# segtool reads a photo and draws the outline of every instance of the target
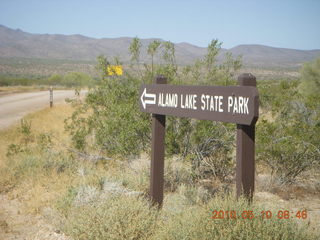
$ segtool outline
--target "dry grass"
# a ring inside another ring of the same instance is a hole
[[[56,105],[52,109],[48,108],[42,110],[31,114],[27,115],[24,119],[31,122],[31,127],[34,134],[45,133],[53,133],[54,135],[53,142],[59,145],[63,145],[69,141],[68,136],[64,130],[64,119],[71,115],[72,109],[70,105],[64,104]],[[16,144],[20,143],[21,139],[21,133],[19,129],[20,124],[18,123],[0,131],[0,168],[4,167],[8,146],[11,144]]]
[[[11,94],[16,93],[32,92],[37,91],[47,91],[49,88],[49,86],[41,86],[37,85],[27,86],[22,86],[16,85],[18,86],[0,86],[0,96],[3,95]],[[69,89],[69,88],[61,86],[55,86],[55,88],[56,90]]]
[[[25,203],[25,211],[29,213],[40,213],[41,209],[47,206],[54,206],[69,189],[84,186],[96,186],[98,189],[106,178],[111,178],[121,171],[119,165],[116,161],[100,162],[96,164],[88,162],[84,159],[79,159],[77,155],[73,155],[66,149],[70,147],[70,141],[69,136],[64,129],[64,120],[71,115],[73,110],[71,106],[66,104],[55,105],[52,109],[48,108],[28,115],[23,119],[31,123],[31,134],[32,141],[28,144],[27,148],[30,152],[22,152],[10,157],[6,156],[9,144],[22,144],[23,135],[19,129],[19,124],[14,125],[4,130],[1,130],[0,141],[0,170],[2,174],[0,178],[0,192],[6,192],[11,199],[18,198]],[[43,149],[38,138],[39,135],[45,133],[51,136],[52,142],[48,149]]]
[[[30,213],[40,213],[43,208],[47,206],[53,206],[56,201],[66,192],[69,186],[73,184],[73,178],[66,174],[58,174],[53,172],[49,175],[40,175],[35,179],[24,182],[18,187],[8,194],[13,197],[17,197],[25,203],[24,207],[25,212]]]
[[[59,104],[61,105],[57,105],[52,108],[47,108],[41,111],[29,114],[25,119],[31,121],[33,128],[32,128],[36,133],[51,132],[55,134],[56,139],[58,139],[61,144],[64,144],[64,142],[68,142],[68,135],[64,130],[64,120],[71,115],[73,110],[71,106],[67,104]]]
[[[25,179],[9,194],[13,197],[19,197],[25,201],[30,209],[28,210],[36,212],[45,205],[51,204],[61,193],[65,191],[65,186],[68,186],[70,181],[70,176],[53,171],[49,173],[37,173],[36,176],[25,176]],[[67,135],[64,130],[64,119],[72,114],[72,107],[66,104],[59,105],[55,105],[52,109],[49,108],[27,115],[24,119],[31,123],[32,136],[36,139],[36,136],[42,133],[47,133],[51,134],[52,138],[53,151],[61,151],[68,142],[69,140]],[[4,169],[9,162],[16,162],[17,166],[19,161],[23,161],[24,155],[15,157],[10,159],[6,156],[9,144],[21,144],[22,133],[19,129],[21,125],[17,124],[0,131],[0,169]],[[44,157],[36,150],[34,150],[34,155],[40,159]],[[5,171],[5,175],[13,174],[8,167],[8,171]],[[35,143],[30,143],[30,149],[33,149]],[[5,186],[0,186],[0,188],[5,189]],[[6,176],[2,176],[3,179]],[[10,179],[14,181],[16,179]]]
[[[56,143],[64,144],[69,141],[68,135],[64,130],[64,120],[71,115],[72,111],[72,106],[65,104],[55,105],[53,108],[47,108],[37,112],[33,113],[27,115],[24,119],[31,123],[31,127],[34,134],[45,133],[54,133]],[[6,151],[9,144],[14,143],[18,143],[20,139],[21,135],[20,130],[19,132],[20,122],[4,130],[0,130],[0,164],[5,159]]]
[[[9,128],[4,130],[0,130],[0,168],[3,168],[5,164],[7,149],[9,144],[18,142],[18,138],[19,132],[17,128],[17,126],[13,126]]]
[[[15,93],[25,92],[29,92],[43,90],[47,90],[48,88],[49,87],[39,86],[4,86],[0,87],[0,95],[10,94]]]
[[[94,207],[85,203],[86,212],[75,212],[82,208],[74,205],[75,200],[81,201],[80,190],[93,189],[102,196],[108,182],[115,181],[122,187],[138,191],[148,192],[150,159],[148,155],[143,155],[139,158],[126,161],[110,160],[95,164],[78,159],[66,151],[65,147],[70,145],[69,135],[64,131],[64,121],[72,112],[72,106],[62,104],[29,115],[24,118],[31,123],[32,134],[35,138],[40,133],[50,133],[53,137],[52,146],[47,150],[39,150],[36,139],[30,145],[31,153],[24,153],[18,154],[8,160],[6,153],[9,144],[13,143],[20,144],[22,135],[18,124],[0,132],[0,170],[7,167],[5,174],[0,176],[0,180],[7,175],[11,177],[18,173],[20,178],[10,180],[17,181],[6,195],[14,199],[20,199],[23,203],[25,213],[40,214],[45,207],[55,207],[65,216],[70,216],[67,232],[76,237],[83,225],[90,224],[90,231],[103,227],[99,221],[95,223],[97,215],[101,221],[107,221],[118,226],[114,219],[120,222],[130,214],[132,220],[126,222],[129,231],[125,237],[129,236],[135,229],[130,227],[135,225],[140,218],[150,217],[146,225],[151,226],[148,236],[152,235],[159,239],[178,239],[190,233],[190,239],[209,239],[217,233],[210,232],[213,224],[206,219],[211,207],[227,211],[227,203],[231,206],[238,206],[232,199],[223,204],[223,199],[213,200],[204,183],[199,182],[198,186],[188,186],[189,167],[181,162],[178,158],[166,159],[165,177],[167,186],[162,214],[160,219],[154,219],[154,212],[149,212],[148,207],[144,208],[145,200],[133,199],[125,196],[110,202],[108,206],[116,206],[111,214],[108,209],[102,206]],[[318,211],[320,202],[310,197],[284,200],[282,196],[272,192],[267,175],[265,178],[258,178],[257,191],[254,199],[256,211],[272,209],[279,210],[283,209],[294,210],[307,208],[310,213],[309,221],[313,227],[318,226],[320,221]],[[258,227],[257,233],[263,234],[265,222],[256,221],[252,224],[238,220],[237,224],[239,232],[245,229]],[[285,230],[290,235],[295,226],[283,221],[277,233]],[[222,237],[232,233],[223,224],[217,223],[217,230]],[[272,220],[269,236],[272,239],[271,229],[277,226],[277,222]],[[159,224],[160,230],[154,231],[153,224]],[[101,208],[107,215],[98,215]],[[197,235],[192,235],[189,229],[194,229]],[[144,233],[139,230],[141,226],[136,225],[140,235]],[[297,190],[291,190],[301,196],[301,192]],[[203,230],[209,233],[197,231],[196,227]],[[301,220],[296,220],[300,223],[308,223]],[[263,173],[266,169],[258,168]],[[252,206],[243,205],[248,209]],[[91,238],[95,239],[94,231]],[[123,204],[116,203],[121,200]],[[240,202],[239,209],[243,206]],[[142,211],[142,215],[136,215]],[[227,225],[232,223],[225,221]],[[107,236],[111,232],[105,232]]]

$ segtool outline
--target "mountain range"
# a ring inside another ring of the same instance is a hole
[[[129,48],[132,38],[127,37],[113,38],[102,38],[100,39],[87,37],[82,35],[42,34],[34,34],[25,32],[19,29],[12,29],[0,24],[0,57],[36,58],[43,59],[53,59],[90,60],[95,60],[97,56],[102,54],[110,58],[117,56],[124,62],[129,62],[130,59]],[[241,55],[244,65],[249,66],[264,67],[299,67],[303,62],[311,61],[320,56],[320,49],[312,50],[301,50],[282,48],[278,48],[262,45],[253,44],[249,45],[241,45],[228,49],[222,48],[218,56],[218,61],[223,61],[225,55],[228,51],[234,56]],[[179,65],[191,64],[197,59],[202,58],[205,54],[207,49],[203,47],[199,47],[188,43],[175,43],[175,52],[176,60]],[[141,39],[141,62],[149,62],[151,57],[147,55],[147,45],[155,39]],[[156,61],[160,61],[160,57],[156,56]],[[163,41],[161,39],[156,40]]]

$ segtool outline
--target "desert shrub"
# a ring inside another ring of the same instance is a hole
[[[150,128],[151,116],[140,111],[138,106],[139,98],[139,90],[142,83],[149,83],[153,81],[152,77],[158,74],[162,74],[167,77],[169,84],[179,84],[183,83],[194,84],[200,84],[192,78],[196,73],[203,85],[227,85],[234,84],[234,74],[241,66],[240,58],[234,59],[229,54],[224,63],[218,65],[216,58],[221,46],[216,39],[209,44],[208,52],[204,59],[199,60],[195,66],[191,66],[184,71],[180,73],[175,62],[175,52],[174,45],[169,42],[160,43],[152,41],[148,53],[151,57],[152,67],[145,63],[142,67],[139,62],[140,46],[139,39],[135,38],[130,47],[130,52],[132,56],[132,72],[125,72],[123,76],[111,77],[106,74],[106,67],[112,63],[105,57],[99,55],[97,67],[101,74],[101,79],[99,85],[88,93],[84,103],[74,103],[76,110],[66,122],[66,128],[70,133],[74,146],[82,151],[86,151],[90,148],[90,144],[110,155],[116,155],[123,158],[128,156],[137,155],[149,149],[151,134]],[[191,164],[193,169],[188,177],[183,176],[183,182],[187,182],[191,178],[196,179],[213,175],[223,180],[233,169],[231,154],[233,150],[233,144],[235,128],[231,128],[226,124],[216,124],[209,121],[196,121],[184,118],[168,117],[166,123],[166,151],[169,156],[178,155],[182,156],[187,164]],[[178,175],[172,172],[167,181],[169,189],[176,189]],[[161,64],[155,64],[153,58],[160,55],[156,52],[161,50]]]
[[[37,139],[37,143],[41,149],[49,149],[52,145],[52,140],[53,134],[51,133],[40,133],[39,135],[38,133]]]
[[[56,203],[55,206],[62,215],[62,216],[66,217],[69,215],[71,207],[72,207],[74,200],[77,195],[77,190],[75,187],[71,186],[70,186],[64,195],[59,198]]]
[[[236,201],[233,196],[218,196],[209,201],[208,204],[189,207],[180,212],[174,214],[162,221],[160,226],[151,239],[211,239],[286,239],[316,239],[320,236],[314,232],[304,224],[300,225],[290,218],[285,220],[275,218],[277,211],[273,211],[273,218],[269,219],[262,219],[261,214],[262,208],[254,204],[250,205],[243,199]],[[235,211],[238,215],[237,219],[212,219],[214,210],[221,211]],[[247,219],[242,219],[242,212],[251,210],[256,218],[250,219],[250,212]]]
[[[180,163],[189,167],[190,165],[189,176],[190,182],[214,176],[224,182],[233,171],[235,163],[233,160],[234,145],[235,137],[235,129],[230,126],[231,125],[209,121],[187,121],[184,119],[174,119],[168,127],[166,142],[169,154],[180,154],[185,159]],[[173,176],[177,175],[181,179],[187,179],[186,177],[180,177],[181,173],[178,175],[174,173],[175,170],[170,171],[170,168],[165,170],[172,173],[172,174],[169,174],[171,183],[177,182],[172,186],[179,184],[179,181],[173,181]],[[186,183],[186,181],[180,181],[180,183]],[[170,128],[172,125],[176,125],[174,127]],[[170,166],[170,161],[167,166]]]
[[[94,134],[96,144],[105,151],[110,154],[120,154],[124,155],[137,154],[146,147],[149,137],[149,116],[143,114],[139,111],[137,102],[140,83],[137,79],[130,77],[125,78],[108,78],[102,81],[99,87],[89,92],[84,104],[78,105],[77,111],[75,111],[70,119],[66,123],[66,128],[71,134],[74,145],[79,149],[84,149],[86,144],[86,137],[91,134]],[[89,115],[83,117],[84,113]]]
[[[184,184],[180,184],[177,190],[177,193],[181,196],[183,196],[188,205],[202,204],[207,202],[212,196],[209,192],[208,190],[201,186],[197,187],[198,186],[192,186]]]
[[[205,178],[213,176],[223,181],[225,181],[228,175],[232,173],[234,169],[234,163],[232,156],[234,150],[235,130],[233,125],[209,121],[191,121],[187,122],[190,126],[188,127],[181,128],[186,130],[182,132],[182,136],[179,141],[180,141],[179,146],[183,149],[182,153],[186,160],[190,162],[192,169],[192,176],[194,180]],[[179,127],[176,131],[179,137]]]
[[[164,173],[164,184],[165,190],[174,192],[181,183],[188,184],[189,184],[193,183],[192,170],[191,164],[181,158],[179,158],[175,156],[176,157],[171,157],[168,159],[166,159]]]
[[[267,80],[263,79],[259,80],[259,78],[257,82],[257,86],[259,93],[259,105],[264,109],[276,114],[285,106],[287,102],[291,101],[299,97],[297,88],[299,84],[299,80],[285,79]]]
[[[149,191],[150,177],[150,159],[143,159],[139,158],[132,161],[126,162],[124,162],[120,165],[116,167],[121,171],[115,171],[112,176],[111,180],[116,182],[120,182],[122,186],[136,191],[145,192],[145,193]]]
[[[39,173],[40,175],[41,166],[44,166],[44,162],[42,157],[29,154],[25,152],[21,152],[9,157],[6,162],[4,167],[0,169],[1,179],[0,177],[1,185],[0,183],[2,189],[0,191],[5,191],[10,189],[20,183],[25,179],[32,177],[36,177]]]
[[[34,151],[26,153],[25,152],[8,158],[4,169],[1,170],[6,171],[10,173],[10,175],[14,176],[16,180],[13,182],[18,182],[23,179],[31,177],[32,178],[36,177],[39,174],[49,174],[53,171],[59,174],[65,171],[69,171],[73,172],[77,165],[75,161],[71,158],[64,154],[56,154],[48,152],[40,152]]]
[[[40,78],[16,77],[6,76],[0,75],[0,86],[18,86],[16,85],[25,86],[38,85],[42,85],[44,81],[42,78]]]
[[[24,119],[23,118],[20,122],[20,126],[18,129],[19,138],[19,143],[13,143],[8,146],[6,155],[9,156],[7,157],[13,156],[19,153],[26,152],[30,152],[30,147],[29,149],[30,144],[34,141],[35,137],[35,136],[31,129],[31,121],[28,121]]]
[[[70,72],[64,76],[61,82],[61,84],[68,87],[87,86],[92,86],[94,83],[91,77],[88,75],[84,73],[76,72]]]
[[[16,85],[23,86],[48,86],[52,85],[55,86],[78,87],[84,87],[86,86],[91,87],[95,85],[97,83],[90,76],[84,73],[78,72],[70,72],[65,75],[55,74],[52,75],[47,77],[20,77],[4,76],[0,75],[0,86],[18,86]]]
[[[320,87],[320,58],[317,59],[316,58],[313,62],[305,63],[305,64],[301,70],[301,83],[299,86],[299,90],[304,96],[309,97],[319,97]]]
[[[250,204],[244,199],[235,200],[233,196],[227,195],[214,197],[210,199],[206,193],[198,189],[182,185],[170,201],[166,198],[163,206],[164,210],[159,212],[155,209],[151,207],[147,201],[143,199],[121,195],[111,195],[101,202],[82,206],[73,206],[66,219],[64,226],[64,231],[75,239],[193,239],[309,239],[319,239],[319,233],[315,232],[308,225],[303,222],[299,223],[292,219],[278,219],[277,216],[278,209],[271,209],[272,215],[271,219],[266,219],[262,212],[265,211],[258,202]],[[235,211],[237,214],[237,218],[212,219],[214,210],[221,211]],[[177,200],[181,206],[177,210],[175,204]],[[243,219],[242,213],[248,213],[243,215],[247,219]],[[304,221],[302,218],[297,221]]]
[[[125,196],[111,196],[100,203],[74,208],[68,218],[65,227],[65,232],[70,235],[75,239],[82,239],[86,240],[95,239],[114,239],[118,240],[125,239],[149,239],[156,225],[157,221],[156,221],[158,214],[157,210],[152,208],[146,200],[138,198]]]
[[[51,134],[47,133],[43,133],[37,134],[32,131],[30,122],[22,121],[22,125],[19,129],[20,134],[18,143],[13,143],[8,145],[7,154],[7,159],[5,160],[4,167],[0,169],[0,185],[3,189],[0,190],[1,191],[7,190],[27,179],[35,179],[40,175],[50,174],[55,173],[59,174],[66,171],[73,172],[77,166],[78,163],[72,158],[64,152],[52,151],[51,146],[52,148]]]
[[[313,139],[307,136],[312,136],[315,132],[306,131],[299,134],[298,125],[295,133],[294,129],[295,127],[273,123],[264,122],[264,123],[259,124],[258,150],[258,160],[260,160],[271,168],[272,174],[278,180],[282,183],[293,183],[300,174],[314,167],[319,166],[320,160],[319,144],[314,144],[309,141]],[[299,126],[303,129],[305,127]],[[312,129],[319,131],[317,129]]]
[[[317,158],[317,153],[312,145],[301,141],[301,139],[286,134],[284,130],[266,123],[263,130],[259,130],[265,131],[264,134],[270,134],[265,137],[265,141],[262,146],[259,146],[264,150],[259,154],[259,158],[271,168],[271,174],[277,178],[281,183],[293,183],[296,178],[303,172],[310,169],[315,165]]]
[[[48,77],[47,81],[49,85],[63,85],[63,76],[58,74],[54,74],[52,75],[49,77]]]
[[[262,96],[261,100],[266,102],[261,105],[273,112],[273,120],[266,119],[258,122],[257,129],[257,160],[269,166],[275,179],[283,183],[292,183],[304,172],[312,168],[319,166],[320,162],[320,105],[315,96],[313,97],[303,96],[298,93],[299,82],[283,80],[268,87],[265,84],[260,94]]]

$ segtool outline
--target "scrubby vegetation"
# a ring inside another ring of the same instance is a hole
[[[63,76],[58,74],[54,74],[48,77],[32,77],[34,78],[26,77],[18,77],[4,76],[0,76],[0,86],[53,86],[76,87],[83,87],[87,86],[91,87],[95,85],[96,81],[94,80],[88,75],[84,73],[76,72],[70,72]]]
[[[179,160],[170,158],[166,168],[166,178],[168,182],[176,183],[177,187],[171,193],[167,192],[162,210],[151,206],[143,191],[147,191],[142,187],[149,179],[141,180],[148,170],[145,166],[149,164],[149,159],[133,159],[128,162],[109,160],[105,162],[83,162],[75,155],[67,153],[54,139],[54,135],[47,137],[42,141],[43,135],[36,132],[32,127],[32,121],[23,121],[19,130],[17,143],[20,147],[27,146],[28,151],[10,152],[6,167],[1,169],[1,186],[11,187],[0,190],[21,189],[21,194],[25,194],[24,188],[42,186],[32,198],[31,208],[38,212],[41,206],[53,206],[61,213],[62,222],[57,227],[74,239],[219,239],[318,239],[319,236],[315,230],[306,224],[305,220],[297,219],[298,223],[292,219],[280,219],[276,218],[279,206],[267,207],[275,217],[268,219],[261,213],[267,209],[264,201],[255,201],[251,205],[244,199],[235,200],[234,195],[222,192],[214,195],[201,186],[193,186],[183,182],[183,175],[188,176],[188,167],[184,164],[179,166]],[[215,218],[213,214],[214,210],[233,211],[237,212],[237,218]],[[54,192],[47,203],[42,198],[48,199],[45,192]],[[249,213],[243,218],[243,212]]]
[[[243,212],[250,208],[255,216],[259,216],[263,208],[256,205],[250,205],[244,200],[235,201],[228,196],[224,197],[219,196],[204,205],[187,206],[181,211],[175,214],[163,212],[158,212],[143,199],[133,197],[113,196],[105,200],[94,205],[90,205],[80,208],[73,209],[73,213],[66,226],[66,231],[76,239],[178,239],[266,239],[316,239],[316,234],[309,233],[306,226],[297,227],[293,221],[263,219],[259,217],[252,219],[212,219],[212,211],[216,209],[235,210],[238,212]]]
[[[4,133],[0,140],[6,144],[6,156],[1,156],[0,181],[1,192],[19,191],[24,194],[26,188],[39,189],[32,197],[31,208],[38,213],[41,206],[50,206],[58,210],[60,222],[57,227],[75,239],[319,239],[319,234],[315,229],[318,223],[296,219],[263,218],[260,212],[269,210],[274,214],[285,206],[280,201],[269,208],[269,200],[256,199],[250,204],[244,199],[235,200],[233,188],[235,165],[235,126],[231,124],[168,117],[166,135],[165,196],[162,211],[150,205],[148,199],[149,173],[150,115],[139,112],[138,103],[138,94],[141,83],[151,83],[157,74],[166,75],[170,84],[234,85],[241,66],[241,59],[228,55],[225,63],[217,65],[216,58],[221,45],[216,39],[210,43],[207,55],[192,65],[179,68],[175,63],[173,43],[152,42],[147,50],[151,60],[157,54],[162,55],[163,63],[150,65],[139,63],[139,39],[135,38],[129,50],[132,55],[131,70],[122,76],[106,76],[107,65],[121,63],[118,58],[112,62],[103,56],[99,56],[97,67],[101,75],[98,85],[90,90],[85,99],[78,98],[71,101],[72,110],[62,111],[57,107],[42,113],[46,117],[55,114],[59,121],[49,120],[53,123],[65,121],[66,132],[62,133],[61,124],[54,132],[39,128],[44,121],[34,123],[30,120],[24,120],[11,139]],[[260,94],[261,116],[257,124],[257,168],[272,177],[272,184],[280,184],[281,188],[298,183],[310,169],[319,169],[320,153],[320,96],[313,93],[319,79],[318,60],[303,67],[300,79],[258,80],[258,89]],[[236,211],[239,217],[235,219],[212,219],[214,210]],[[250,210],[257,217],[253,219],[242,219],[241,212]],[[318,185],[313,188],[315,194],[320,194],[320,189]],[[52,81],[58,81],[59,76],[52,76]]]
[[[303,172],[311,168],[318,167],[320,163],[320,137],[320,95],[306,91],[306,86],[315,85],[313,89],[317,88],[316,83],[317,79],[320,79],[320,75],[318,69],[315,65],[320,60],[316,60],[313,64],[314,68],[310,68],[310,64],[306,64],[302,69],[301,80],[284,80],[268,82],[260,82],[259,87],[262,108],[273,115],[268,119],[262,119],[257,126],[257,135],[258,158],[260,160],[268,166],[281,183],[292,183]]]
[[[50,59],[26,58],[4,57],[0,56],[0,62],[1,76],[5,77],[16,78],[24,78],[29,79],[40,78],[44,79],[51,76],[51,75],[58,74],[63,76],[70,72],[79,72],[87,74],[94,77],[96,74],[94,69],[95,63],[94,61],[73,60],[59,59]]]
[[[228,55],[226,62],[218,66],[216,60],[221,44],[215,39],[208,47],[208,52],[204,59],[198,61],[193,65],[184,67],[183,71],[178,71],[174,58],[174,46],[168,42],[163,44],[162,49],[164,63],[160,65],[144,66],[144,70],[138,74],[128,73],[124,77],[114,78],[107,77],[104,71],[109,63],[107,59],[100,55],[98,68],[102,71],[102,79],[99,86],[90,92],[84,104],[75,102],[76,110],[65,126],[72,136],[74,145],[79,149],[85,151],[90,145],[87,140],[93,141],[93,145],[109,155],[125,156],[136,155],[149,149],[150,135],[150,116],[139,111],[138,104],[138,94],[141,83],[150,83],[155,75],[162,74],[168,77],[169,83],[174,84],[231,85],[236,83],[234,78],[241,66],[241,60]],[[258,81],[262,111],[273,114],[270,119],[262,118],[257,125],[258,159],[269,167],[273,175],[282,183],[292,183],[302,172],[319,165],[319,135],[320,131],[319,126],[319,95],[309,93],[306,88],[315,90],[319,76],[316,62],[312,65],[307,64],[302,71],[302,81],[286,79],[278,80]],[[192,165],[192,175],[195,180],[212,176],[218,177],[223,181],[227,179],[234,170],[232,155],[234,151],[234,125],[217,123],[209,121],[197,121],[188,119],[168,117],[166,136],[166,148],[168,156],[181,155],[185,161]],[[132,64],[139,64],[139,40],[135,39],[130,48],[132,56]],[[155,42],[150,44],[150,58],[161,46]]]

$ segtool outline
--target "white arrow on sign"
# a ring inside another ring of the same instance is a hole
[[[156,94],[151,94],[146,93],[146,88],[144,88],[144,90],[142,94],[140,100],[141,98],[141,102],[144,109],[146,109],[146,104],[155,104],[156,102]],[[144,99],[146,98],[153,98],[151,99]]]

